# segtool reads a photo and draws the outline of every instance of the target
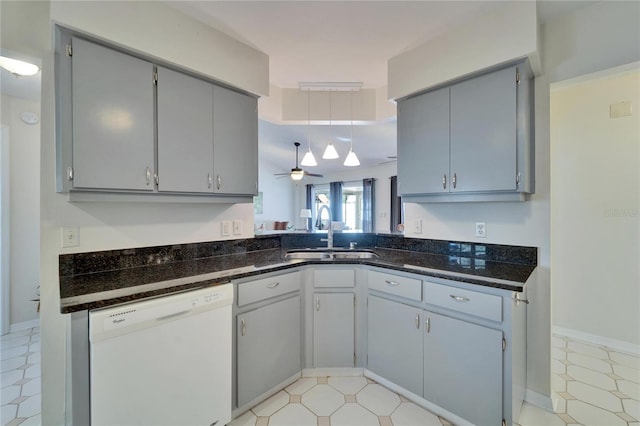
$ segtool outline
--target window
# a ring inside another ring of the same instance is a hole
[[[339,211],[342,217],[342,230],[349,231],[363,232],[366,221],[366,216],[371,214],[370,209],[365,209],[364,194],[365,196],[363,181],[342,182]],[[331,186],[328,184],[314,185],[312,197],[313,203],[311,207],[315,225],[313,229],[320,230],[326,230],[329,226],[329,210],[335,213],[331,216],[337,216],[331,203]],[[339,225],[333,229],[340,229]],[[332,217],[335,223],[337,218]],[[372,232],[368,230],[365,232]]]

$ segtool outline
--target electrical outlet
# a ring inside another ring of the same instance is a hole
[[[222,221],[221,224],[221,235],[224,236],[230,236],[231,234],[232,225],[231,221]]]
[[[414,221],[413,233],[416,234],[421,234],[422,232],[422,221],[419,219],[418,219]]]
[[[233,234],[236,235],[241,235],[242,233],[242,221],[240,220],[234,220],[233,223]]]
[[[62,227],[62,248],[71,247],[75,247],[79,245],[79,227]]]
[[[475,227],[475,236],[478,237],[482,238],[486,238],[487,231],[486,228],[486,223],[484,222],[476,222]]]

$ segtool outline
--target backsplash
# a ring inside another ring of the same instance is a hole
[[[326,242],[320,240],[327,237],[322,233],[293,233],[265,236],[243,239],[183,244],[125,249],[83,253],[65,254],[59,256],[59,273],[61,277],[113,271],[157,265],[164,265],[179,262],[211,258],[227,255],[240,254],[276,249],[287,250],[295,248],[318,247],[326,246]],[[401,235],[358,233],[334,233],[334,247],[349,247],[349,242],[358,242],[358,248],[374,247],[448,256],[458,259],[466,258],[525,265],[537,265],[537,247],[514,246],[453,241],[406,238]]]

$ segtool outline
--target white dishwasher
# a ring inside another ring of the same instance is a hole
[[[98,310],[89,311],[90,358],[90,392],[91,424],[96,426],[135,425],[153,426],[160,425],[174,425],[222,426],[231,421],[232,314],[233,288],[231,283]]]

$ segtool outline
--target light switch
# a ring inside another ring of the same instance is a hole
[[[71,247],[75,247],[79,245],[79,227],[62,227],[62,248]]]
[[[224,236],[229,236],[231,235],[231,231],[232,225],[231,221],[222,221],[221,224],[221,235]]]
[[[422,221],[419,219],[418,219],[414,221],[413,233],[417,234],[421,234],[422,232]]]

